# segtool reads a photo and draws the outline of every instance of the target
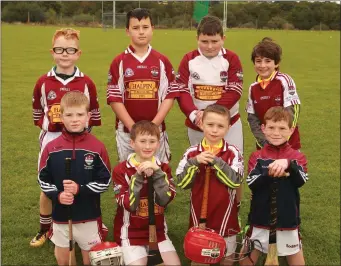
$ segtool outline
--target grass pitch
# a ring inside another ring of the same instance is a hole
[[[244,70],[244,92],[240,102],[245,144],[245,163],[254,148],[254,140],[246,122],[245,108],[248,88],[256,76],[250,58],[252,47],[265,36],[273,37],[282,47],[283,51],[281,71],[290,74],[295,81],[302,104],[299,122],[303,151],[308,159],[309,181],[301,190],[302,232],[305,258],[307,265],[340,265],[340,97],[340,32],[276,31],[254,30],[232,30],[227,32],[225,46],[239,54]],[[29,242],[39,228],[39,196],[40,190],[36,180],[39,129],[33,125],[32,118],[31,103],[33,87],[39,76],[49,71],[53,64],[52,58],[49,52],[52,36],[57,27],[28,26],[24,25],[18,26],[2,25],[2,163],[2,265],[18,265],[55,264],[52,244],[37,249],[29,247]],[[106,102],[106,89],[107,73],[113,57],[125,49],[129,41],[123,30],[105,30],[92,28],[81,28],[81,48],[83,53],[78,64],[81,70],[92,78],[97,86],[102,116],[102,127],[92,129],[93,133],[105,143],[109,152],[112,166],[117,163],[117,159],[114,134],[114,115]],[[153,47],[168,56],[176,70],[184,53],[196,48],[195,31],[157,30],[154,33]],[[184,265],[189,264],[183,255],[182,240],[187,230],[189,211],[189,192],[178,189],[177,197],[169,206],[166,214],[169,227],[169,234],[174,243]],[[188,146],[184,117],[176,104],[166,119],[173,157],[171,165],[174,172],[181,157]],[[112,233],[112,222],[116,206],[112,189],[103,194],[102,206],[104,222],[110,229],[109,240],[113,240]],[[249,190],[246,185],[241,211],[244,223],[249,207]]]

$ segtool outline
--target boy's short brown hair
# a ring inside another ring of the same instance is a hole
[[[145,134],[153,136],[156,136],[159,141],[160,139],[160,131],[158,126],[152,122],[150,121],[145,120],[141,120],[141,121],[136,122],[132,127],[130,134],[130,138],[134,141],[139,134]]]
[[[79,91],[70,91],[72,92],[68,92],[62,97],[60,105],[60,109],[61,113],[63,113],[65,108],[70,107],[74,107],[85,106],[87,112],[89,112],[90,108],[90,105],[89,100],[85,94]]]
[[[267,121],[271,121],[276,122],[284,121],[288,123],[289,128],[291,128],[293,124],[293,120],[292,116],[288,110],[281,106],[275,106],[277,107],[272,107],[269,109],[267,111],[264,116],[264,123],[266,126]]]
[[[140,22],[142,19],[146,19],[149,18],[151,23],[151,26],[153,26],[153,23],[152,16],[149,10],[145,8],[136,8],[130,11],[126,14],[126,29],[129,29],[130,21],[131,18],[135,18],[139,20]]]
[[[80,31],[70,28],[61,28],[63,29],[56,30],[56,31],[53,36],[52,41],[52,47],[54,44],[55,40],[61,36],[64,36],[65,39],[72,39],[77,40],[77,44],[79,45],[80,33]]]
[[[276,65],[280,63],[281,59],[282,51],[281,47],[270,38],[269,37],[265,37],[254,47],[251,55],[251,59],[254,64],[255,62],[255,58],[258,57],[265,57],[274,60]]]
[[[209,15],[208,15],[204,17],[203,17],[200,22],[197,28],[197,36],[199,36],[201,34],[210,36],[214,36],[217,34],[219,34],[222,38],[224,35],[223,28],[221,20],[217,17]]]
[[[225,107],[221,105],[217,104],[213,104],[208,106],[204,109],[202,120],[204,120],[208,113],[215,113],[226,117],[228,121],[229,124],[230,122],[230,111]]]

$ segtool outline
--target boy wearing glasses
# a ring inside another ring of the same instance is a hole
[[[69,28],[64,28],[56,31],[52,39],[52,48],[50,52],[56,64],[50,71],[39,78],[34,88],[33,95],[33,116],[34,124],[42,129],[39,136],[40,146],[40,150],[38,158],[38,166],[40,159],[41,153],[46,145],[51,141],[60,136],[63,127],[60,117],[60,102],[64,94],[70,91],[80,91],[86,95],[90,102],[90,107],[91,117],[87,125],[88,131],[93,126],[101,126],[101,118],[97,96],[96,86],[92,80],[81,72],[75,65],[81,54],[79,47],[79,31]],[[47,233],[52,222],[51,216],[52,208],[51,200],[48,199],[45,194],[41,192],[40,197],[40,230],[30,243],[31,247],[38,247],[44,244],[47,238]]]

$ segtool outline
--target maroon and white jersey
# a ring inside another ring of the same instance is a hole
[[[130,162],[130,156],[127,160],[117,165],[112,172],[112,176],[116,201],[118,204],[114,221],[114,238],[117,243],[122,246],[139,245],[148,245],[149,239],[148,205],[148,187],[147,180],[143,180],[143,185],[140,191],[139,205],[135,212],[130,210],[130,199],[133,195],[130,194],[129,186],[134,186],[131,181],[136,171],[134,164]],[[167,233],[168,229],[164,214],[164,210],[165,208],[155,203],[154,207],[155,215],[155,222],[158,242],[161,242],[167,239],[169,239]],[[157,158],[156,162],[164,173],[166,173],[171,196],[168,203],[172,201],[176,194],[170,167],[166,164],[160,162]]]
[[[187,184],[192,182],[191,186],[190,221],[189,227],[198,226],[200,222],[201,209],[202,205],[205,182],[206,167],[212,167],[210,171],[207,218],[206,227],[214,230],[222,236],[229,236],[237,234],[240,230],[238,222],[238,215],[236,194],[236,190],[232,189],[221,183],[217,176],[217,172],[212,166],[207,166],[201,163],[198,167],[198,170],[192,167],[188,168],[188,160],[195,157],[205,150],[201,142],[200,144],[192,146],[186,151],[176,170],[176,175],[179,176],[187,169],[187,174],[185,178],[189,178]],[[244,171],[243,162],[243,158],[238,149],[234,146],[229,144],[223,140],[223,146],[215,156],[221,158],[234,171],[242,176]],[[194,173],[195,176],[191,177]]]
[[[208,58],[203,55],[199,49],[193,51],[186,54],[183,58],[178,69],[177,82],[179,86],[180,93],[179,104],[182,111],[186,116],[186,125],[192,129],[199,130],[194,123],[196,110],[203,110],[209,105],[216,103],[224,106],[230,110],[231,116],[231,124],[238,120],[239,116],[239,100],[242,94],[243,78],[242,66],[238,57],[235,53],[229,50],[222,48],[218,55],[213,58]]]
[[[40,77],[36,83],[33,93],[33,116],[34,124],[43,130],[51,132],[62,132],[63,126],[60,117],[60,105],[61,99],[64,95],[66,93],[70,91],[81,91],[88,97],[90,104],[91,118],[89,122],[89,127],[94,126],[101,126],[101,118],[97,96],[96,87],[94,83],[89,77],[85,75],[77,68],[74,75],[68,79],[64,80],[56,75],[54,68],[52,68],[48,73]]]
[[[150,45],[145,56],[141,58],[135,55],[133,46],[129,46],[126,50],[115,58],[111,64],[108,75],[107,98],[107,103],[118,102],[123,103],[129,114],[134,121],[147,120],[152,121],[156,115],[161,104],[166,99],[177,98],[179,93],[178,86],[175,81],[175,76],[173,68],[168,58],[153,49]],[[123,130],[129,132],[118,118],[116,118],[116,129]],[[165,125],[163,121],[161,129],[165,130]]]
[[[259,119],[261,124],[264,124],[264,116],[267,110],[275,106],[282,106],[285,108],[290,106],[294,106],[294,113],[293,126],[295,129],[289,140],[289,144],[295,149],[301,148],[299,132],[297,122],[299,113],[300,101],[299,97],[297,93],[296,86],[293,79],[288,75],[280,72],[276,72],[270,81],[270,83],[263,89],[258,81],[251,84],[249,88],[249,92],[247,105],[246,109],[247,113],[256,115]]]

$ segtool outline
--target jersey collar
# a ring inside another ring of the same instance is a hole
[[[221,151],[225,151],[226,149],[226,142],[222,139],[219,144],[213,145],[211,145],[207,144],[205,137],[201,142],[199,146],[199,151],[209,151],[213,153],[213,154],[217,154]]]
[[[127,159],[127,164],[126,164],[128,168],[137,168],[140,164],[141,163],[137,161],[136,157],[136,153],[133,153],[129,155]],[[152,162],[154,162],[158,165],[160,165],[160,163],[158,159],[154,156],[152,158]]]
[[[260,85],[262,89],[265,89],[268,85],[270,82],[271,81],[272,81],[275,76],[277,72],[276,70],[274,71],[273,71],[269,78],[265,79],[262,79],[258,74],[257,79],[257,81]]]
[[[80,71],[78,67],[75,67],[76,69],[74,73],[74,75],[69,78],[65,80],[61,79],[63,78],[58,77],[55,71],[56,67],[54,66],[47,74],[48,77],[53,77],[59,81],[64,85],[68,84],[71,81],[76,77],[84,77],[84,74],[81,72]]]
[[[226,53],[226,52],[224,48],[220,49],[220,50],[217,56],[215,57],[221,56]],[[206,56],[205,57],[199,48],[197,49],[200,55],[208,59]]]
[[[126,51],[126,53],[130,53],[133,57],[141,63],[145,62],[144,61],[149,55],[152,49],[152,46],[150,45],[149,44],[148,49],[146,53],[143,57],[140,57],[135,54],[135,50],[132,45],[129,45]]]

